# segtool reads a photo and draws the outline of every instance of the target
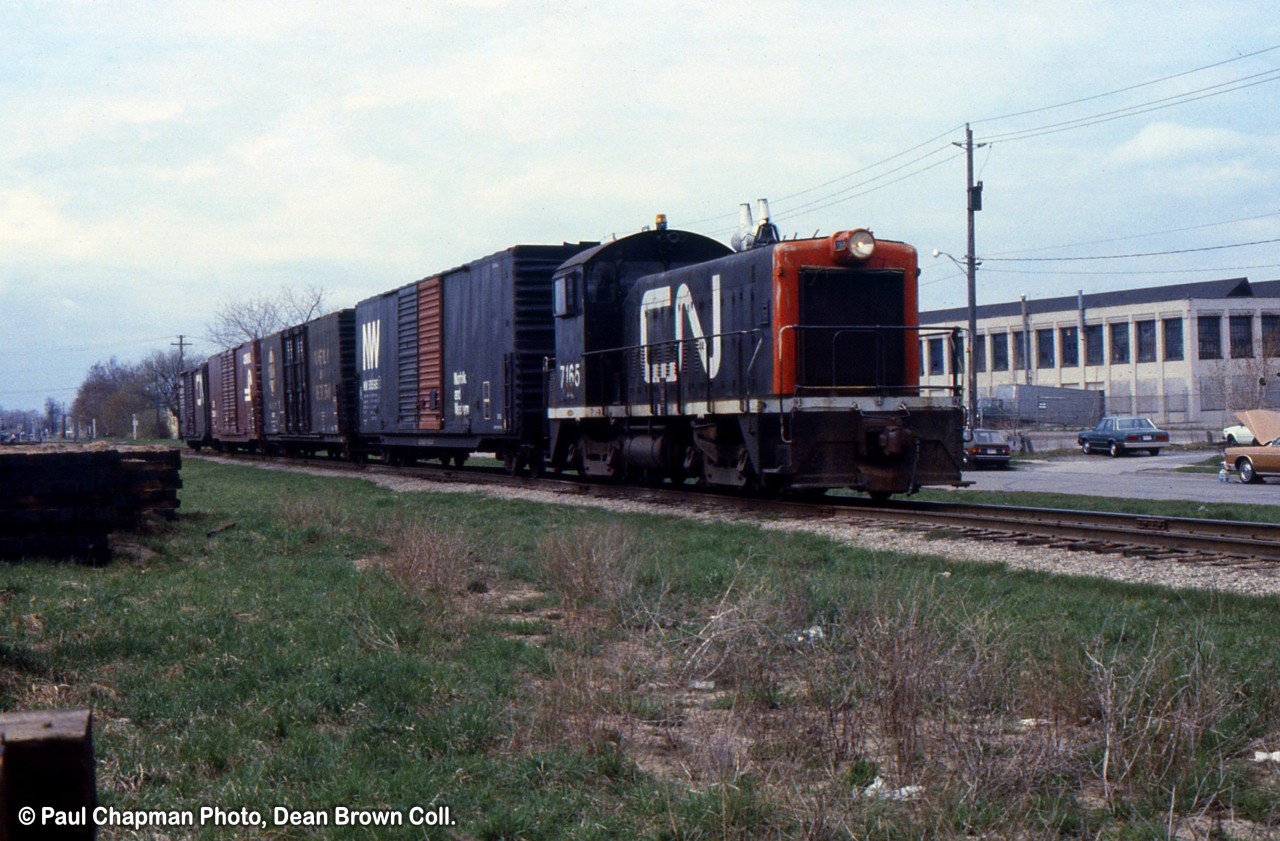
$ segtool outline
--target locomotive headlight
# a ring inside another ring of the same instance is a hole
[[[875,240],[871,232],[864,229],[859,229],[850,233],[849,240],[849,251],[851,256],[857,259],[865,260],[871,256],[875,249]]]
[[[833,256],[837,261],[846,262],[859,262],[864,261],[871,257],[875,249],[875,239],[871,232],[865,229],[858,229],[850,231],[845,231],[834,235],[831,240]]]

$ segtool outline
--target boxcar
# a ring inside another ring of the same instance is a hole
[[[260,340],[253,340],[232,349],[222,351],[208,359],[208,375],[211,437],[213,446],[219,449],[257,450],[262,442],[262,401],[259,375]]]
[[[519,245],[362,302],[356,306],[356,342],[359,430],[365,449],[394,463],[432,457],[461,464],[473,450],[496,452],[511,467],[541,463],[545,423],[544,360],[552,354],[551,278],[559,264],[593,244]]]
[[[355,309],[345,309],[265,337],[261,343],[263,435],[268,450],[312,455],[324,449],[332,456],[345,456],[351,453],[355,414],[355,392],[351,386],[355,375]]]
[[[206,361],[193,368],[182,371],[179,379],[180,436],[187,444],[197,451],[211,443],[209,413],[208,365]]]

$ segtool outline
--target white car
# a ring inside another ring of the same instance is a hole
[[[1245,426],[1241,424],[1225,428],[1222,432],[1227,445],[1232,447],[1237,446],[1251,446],[1256,443],[1256,439],[1252,432]]]

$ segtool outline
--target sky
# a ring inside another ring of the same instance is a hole
[[[188,360],[218,351],[206,337],[212,310],[225,303],[291,288],[322,287],[332,310],[519,243],[596,240],[639,230],[664,212],[672,225],[729,240],[741,203],[769,197],[774,221],[788,238],[864,226],[920,250],[923,309],[965,305],[965,277],[941,251],[963,260],[966,250],[964,124],[972,124],[984,207],[977,215],[978,303],[1235,277],[1280,278],[1280,17],[1265,3],[908,0],[904,2],[675,2],[422,0],[418,3],[5,1],[0,7],[0,338],[0,409],[40,408],[48,397],[70,404],[91,365],[112,357],[132,363],[183,339]]]

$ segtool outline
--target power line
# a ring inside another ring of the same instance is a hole
[[[984,141],[1007,143],[1075,129],[1089,127],[1103,123],[1177,106],[1270,82],[1280,80],[1280,68],[1270,70],[1189,92],[1075,119],[986,137]]]
[[[1123,259],[1142,257],[1163,256],[1192,253],[1196,253],[1280,242],[1280,238],[1274,238],[1247,242],[1194,248],[1115,255],[1105,255],[1062,257],[1017,258],[1002,258],[994,257],[984,258],[984,262],[1051,262]]]
[[[1016,254],[1102,244],[1196,230],[1223,225],[1251,221],[1280,215],[1280,210],[1246,217],[1150,232],[1103,239],[1024,249],[997,252],[990,255],[990,260],[1003,255]]]
[[[1119,270],[1065,270],[1037,269],[1031,270],[991,268],[984,269],[988,273],[996,273],[1017,274],[1027,276],[1044,275],[1142,275],[1221,273],[1270,268],[1280,268],[1280,264],[1252,264],[1254,265],[1198,268],[1179,269]]]
[[[166,335],[147,339],[138,339],[131,341],[117,341],[103,342],[80,346],[72,346],[57,348],[42,348],[40,352],[44,356],[53,353],[82,353],[104,348],[131,347],[165,341],[174,337]],[[30,356],[30,350],[10,350],[8,351],[0,351],[0,356]]]
[[[791,199],[817,191],[847,179],[875,169],[945,138],[964,125],[961,124],[916,145],[873,163],[809,188],[779,197],[771,202],[775,207],[784,204]],[[736,211],[687,222],[689,227],[736,217]],[[948,147],[943,146],[902,166],[908,166],[912,163],[925,159]],[[843,189],[832,195],[851,190],[882,177],[882,175]],[[897,171],[903,167],[899,167],[889,172]],[[827,197],[816,200],[821,202]]]
[[[1099,124],[1168,108],[1280,80],[1280,69],[1274,68],[1194,90],[1074,119],[984,137],[984,143],[1012,142]],[[850,178],[869,172],[930,145],[958,130],[959,125],[920,143],[873,163],[811,187],[775,199],[774,207],[790,214],[802,214],[824,209],[885,187],[933,168],[958,155],[863,191],[854,192],[885,177],[929,158],[946,148],[940,147],[879,175],[792,207],[785,206],[788,201],[823,190]],[[985,118],[972,123],[988,123],[1062,108],[1152,86],[1279,50],[1279,44],[1245,54],[1132,85],[1055,104]],[[687,222],[689,228],[734,218],[735,213],[730,212]],[[718,235],[734,230],[727,228],[712,233]]]
[[[973,125],[1049,111],[1147,87],[1253,57],[1280,49],[1280,44],[1242,55],[1155,79],[1106,92],[1083,97],[1062,103],[971,121]]]

